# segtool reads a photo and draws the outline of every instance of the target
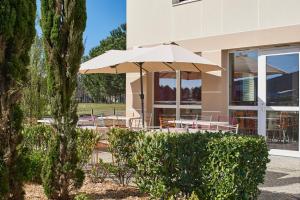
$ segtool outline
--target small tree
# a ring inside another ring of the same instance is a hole
[[[21,98],[21,91],[27,77],[27,66],[29,62],[29,58],[28,53],[34,38],[35,30],[36,0],[1,0],[0,3],[0,199],[4,199],[19,200],[23,199],[22,179],[18,162],[20,155],[17,147],[22,141],[21,133],[22,113],[19,106]]]
[[[28,81],[24,89],[24,93],[22,103],[22,109],[25,113],[25,117],[31,119],[35,118],[39,118],[46,114],[48,102],[47,89],[46,71],[45,66],[45,58],[43,49],[42,38],[36,36],[30,52],[30,61],[28,77]]]
[[[78,119],[77,114],[77,105],[75,97],[75,91],[77,84],[77,74],[79,69],[80,63],[84,48],[83,47],[82,38],[86,23],[86,9],[85,0],[41,0],[41,24],[42,28],[46,59],[48,82],[48,88],[50,97],[51,111],[54,121],[53,127],[55,131],[55,135],[49,146],[47,158],[44,164],[42,175],[44,190],[49,199],[61,200],[65,200],[69,199],[69,193],[72,186],[81,186],[82,182],[82,172],[78,167],[78,159],[76,147],[77,145],[76,124]]]

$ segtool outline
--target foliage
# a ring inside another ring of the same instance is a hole
[[[40,118],[47,113],[48,98],[47,91],[47,78],[45,72],[45,58],[43,48],[42,39],[38,36],[36,36],[30,52],[30,60],[28,77],[28,81],[25,86],[23,94],[22,103],[22,108],[27,118],[31,119],[35,118],[36,119]]]
[[[116,74],[92,74],[88,75],[81,75],[80,78],[85,88],[89,93],[95,102],[100,102],[98,101],[109,103],[113,102],[113,100],[125,94],[125,75],[123,74],[116,75]],[[123,24],[116,29],[112,31],[108,37],[100,42],[99,46],[95,47],[89,52],[89,57],[84,59],[86,60],[90,59],[102,54],[111,49],[124,50],[126,49],[126,24]]]
[[[208,145],[208,149],[209,157],[207,162],[206,171],[210,170],[208,174],[209,178],[207,185],[209,190],[209,198],[214,199],[256,199],[259,193],[258,184],[263,183],[267,162],[269,162],[268,157],[268,150],[264,138],[247,137],[237,136],[229,136],[216,140],[212,140]]]
[[[76,195],[74,199],[75,200],[90,200],[90,198],[85,194],[78,194],[80,195]]]
[[[23,171],[24,181],[29,182],[40,184],[42,183],[41,177],[41,173],[43,164],[44,156],[45,154],[40,151],[31,151],[28,149],[23,149],[22,160],[22,165]]]
[[[23,139],[22,144],[22,163],[24,180],[27,181],[36,183],[41,184],[42,182],[41,177],[41,173],[45,156],[47,152],[48,145],[49,141],[52,137],[53,131],[52,127],[43,125],[38,125],[32,126],[26,125],[22,132]]]
[[[106,163],[100,160],[98,164],[93,167],[90,176],[93,182],[100,182],[104,181],[104,179],[110,175],[112,175],[111,178],[116,180],[120,184],[124,185],[128,184],[134,174],[135,169],[135,165],[133,162],[133,156],[135,151],[136,151],[134,143],[137,141],[141,134],[137,132],[132,131],[125,129],[112,129],[108,134],[109,150],[113,157],[113,163]]]
[[[35,32],[36,0],[17,0],[13,1],[9,0],[1,0],[0,3],[0,157],[1,167],[0,178],[1,192],[0,199],[15,199],[22,200],[24,193],[22,187],[22,180],[18,165],[20,153],[18,147],[22,140],[21,135],[22,112],[19,107],[21,98],[21,91],[27,77],[27,66],[29,62],[29,51],[34,38]]]
[[[22,132],[23,139],[22,144],[23,148],[28,149],[30,152],[35,151],[39,151],[43,154],[47,153],[48,143],[50,139],[53,134],[53,128],[50,126],[39,124],[37,125],[29,125],[25,126]]]
[[[93,166],[89,175],[90,178],[93,183],[101,183],[108,177],[110,172],[109,171],[110,163],[106,163],[101,159],[99,159],[99,162],[95,165]]]
[[[192,192],[191,197],[190,195],[189,200],[199,200],[199,199],[196,193],[194,192]]]
[[[23,164],[22,164],[25,180],[26,181],[34,182],[40,184],[41,184],[41,174],[47,151],[49,143],[52,139],[54,130],[51,126],[39,125],[29,125],[31,126],[26,126],[22,133],[24,139],[22,144],[23,158]],[[77,135],[77,142],[78,140],[77,150],[79,162],[78,165],[82,167],[85,163],[86,164],[90,157],[94,148],[100,137],[98,133],[94,132],[93,130],[83,129],[76,129]],[[77,180],[73,183],[80,183],[84,180],[84,175],[81,170],[78,170],[76,176]],[[74,185],[78,188],[79,186]]]
[[[264,138],[256,137],[236,136],[238,135],[216,133],[194,134],[187,133],[183,134],[168,134],[158,133],[140,139],[136,144],[135,162],[137,166],[136,175],[136,182],[142,192],[148,192],[153,198],[167,198],[180,195],[184,197],[189,197],[194,192],[202,199],[255,199],[258,191],[258,184],[263,182],[263,178],[265,174],[266,164],[268,161],[268,152]]]
[[[82,174],[79,167],[79,160],[77,152],[77,139],[76,124],[78,120],[76,98],[77,76],[84,49],[83,44],[83,34],[86,24],[86,0],[80,0],[58,1],[48,0],[41,0],[41,25],[43,33],[43,40],[45,51],[46,64],[48,85],[48,89],[50,98],[50,108],[54,121],[53,127],[55,136],[51,140],[45,160],[42,172],[43,187],[46,194],[49,199],[63,200],[70,199],[70,191],[74,186],[79,187],[78,176]]]
[[[77,148],[79,163],[82,166],[88,162],[96,145],[101,138],[101,135],[98,133],[92,130],[86,129],[77,129]]]

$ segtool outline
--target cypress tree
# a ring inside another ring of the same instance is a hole
[[[21,171],[20,167],[17,163],[20,158],[20,154],[18,150],[18,146],[21,142],[22,139],[21,134],[22,113],[20,109],[21,91],[26,79],[27,66],[29,61],[29,57],[28,53],[34,38],[35,32],[36,0],[1,0],[0,3],[0,199],[20,200],[23,199],[22,180]]]
[[[82,41],[83,33],[86,23],[86,9],[85,0],[41,0],[41,23],[43,34],[43,40],[45,49],[47,74],[48,80],[48,88],[50,97],[51,111],[54,121],[53,128],[55,133],[48,150],[48,154],[42,172],[43,185],[45,193],[49,199],[61,200],[65,200],[69,199],[70,188],[81,186],[83,179],[82,172],[78,166],[78,158],[76,150],[77,141],[76,132],[76,124],[78,120],[77,113],[77,104],[75,98],[75,91],[77,84],[77,76],[80,65],[82,55],[84,50]]]

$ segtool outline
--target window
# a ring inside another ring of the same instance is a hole
[[[193,72],[182,72],[180,73],[181,79],[180,81],[181,85],[181,104],[185,105],[196,104],[201,104],[201,85],[202,87],[201,73]]]
[[[230,105],[236,105],[251,106],[257,105],[257,83],[258,61],[258,55],[257,51],[240,51],[234,52],[229,54],[230,76]]]
[[[201,115],[201,96],[202,78],[200,72],[190,72],[178,71],[176,72],[158,72],[154,73],[154,125],[158,126],[161,118],[184,118],[190,119],[191,118],[196,118]]]
[[[267,70],[267,80],[266,84],[267,90],[267,106],[299,106],[299,54],[284,54],[282,55],[275,55],[267,56],[266,60]]]
[[[155,104],[171,104],[175,105],[176,103],[176,73],[174,72],[162,72],[158,73],[155,73],[154,76],[154,98]]]

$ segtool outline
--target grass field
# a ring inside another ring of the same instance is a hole
[[[78,108],[78,113],[79,115],[86,114],[91,114],[92,110],[95,115],[103,114],[106,115],[112,115],[114,111],[114,107],[116,112],[116,113],[120,115],[125,115],[125,104],[109,104],[91,103],[79,103]]]

